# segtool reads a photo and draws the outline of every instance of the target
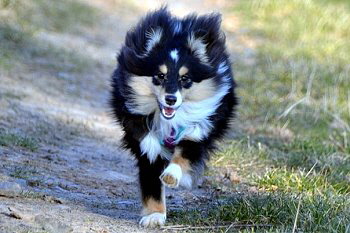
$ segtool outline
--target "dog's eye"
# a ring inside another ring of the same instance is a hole
[[[160,85],[165,82],[166,78],[166,75],[162,73],[157,73],[159,74],[155,74],[152,79],[152,82],[156,85]]]
[[[189,75],[184,75],[180,77],[180,81],[183,82],[189,82],[190,80],[188,76]]]
[[[165,79],[165,75],[162,73],[158,73],[160,74],[155,75],[157,79],[158,78],[160,80],[164,80]]]

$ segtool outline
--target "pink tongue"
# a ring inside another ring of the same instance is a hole
[[[166,114],[169,115],[171,115],[174,111],[174,109],[166,107],[164,109]]]

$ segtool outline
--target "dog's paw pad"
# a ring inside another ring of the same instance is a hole
[[[177,179],[170,174],[163,174],[165,175],[161,176],[161,180],[162,180],[164,184],[170,187],[174,187],[178,186],[178,182],[179,183]]]
[[[171,188],[177,188],[182,177],[182,171],[180,166],[176,164],[170,164],[164,171],[160,177],[160,178],[164,185],[165,185]]]
[[[165,223],[166,219],[166,215],[162,213],[152,213],[152,214],[142,217],[139,223],[140,226],[143,227],[156,227],[163,226]]]

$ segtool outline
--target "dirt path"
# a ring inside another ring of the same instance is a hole
[[[123,40],[126,31],[143,13],[160,5],[159,1],[146,0],[135,9],[127,6],[111,10],[109,1],[88,1],[105,13],[101,25],[93,31],[85,31],[81,35],[48,33],[35,35],[37,39],[43,40],[90,57],[98,63],[90,73],[69,72],[63,71],[57,72],[48,65],[56,65],[54,60],[36,60],[18,69],[18,73],[1,73],[0,90],[4,93],[10,93],[8,98],[0,99],[0,128],[16,134],[30,135],[40,139],[38,148],[32,151],[18,147],[0,146],[1,161],[0,166],[0,232],[144,232],[137,225],[140,207],[137,179],[137,171],[134,166],[134,162],[129,155],[118,147],[121,134],[120,129],[114,125],[109,115],[107,106],[108,92],[108,79],[114,67],[114,55]],[[181,16],[193,11],[201,13],[223,10],[225,3],[215,4],[210,1],[186,1],[178,0],[168,2],[169,9]],[[207,190],[197,189],[192,192],[182,190],[168,192],[169,208],[174,209],[199,198],[206,198]],[[229,30],[228,35],[229,46],[233,44],[235,25],[232,21],[225,21],[224,25]],[[225,19],[232,19],[233,16],[225,15]]]

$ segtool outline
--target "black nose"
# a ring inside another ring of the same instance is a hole
[[[175,104],[177,100],[177,97],[173,95],[166,95],[165,98],[165,102],[169,105],[171,106]]]

